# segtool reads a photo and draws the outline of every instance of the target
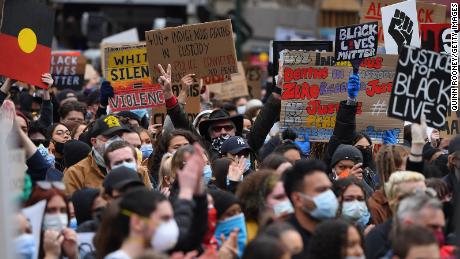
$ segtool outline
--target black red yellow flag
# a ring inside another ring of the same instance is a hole
[[[45,0],[3,0],[3,17],[0,30],[0,74],[11,78],[45,88],[47,86],[41,82],[41,74],[50,72],[51,50],[51,45],[54,28],[54,20],[55,12],[47,5]]]

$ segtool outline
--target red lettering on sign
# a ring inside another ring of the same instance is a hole
[[[371,69],[381,69],[382,67],[383,62],[383,58],[381,57],[371,57],[373,58],[368,58],[364,59],[360,66],[363,67]]]
[[[294,82],[295,83],[285,83],[283,86],[282,100],[299,99],[317,99],[319,95],[320,91],[320,89],[318,85],[310,85],[306,82],[303,82],[301,85]]]
[[[366,88],[366,95],[370,97],[372,97],[376,94],[391,93],[392,87],[393,82],[383,83],[381,85],[378,79],[370,81],[369,81]]]
[[[328,69],[327,67],[321,68],[315,68],[311,67],[305,68],[296,68],[294,71],[291,67],[286,67],[284,70],[284,81],[287,82],[294,80],[296,81],[302,79],[325,79],[328,75]]]
[[[314,114],[323,115],[330,114],[334,114],[338,111],[339,105],[339,103],[326,104],[322,105],[320,100],[313,100],[309,102],[308,103],[306,109],[308,114],[311,115],[316,115]]]
[[[432,15],[433,15],[434,10],[420,8],[418,11],[418,21],[421,23],[433,23]]]

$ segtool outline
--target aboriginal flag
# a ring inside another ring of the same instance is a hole
[[[48,7],[45,0],[3,0],[3,17],[0,30],[0,74],[24,82],[41,87],[46,88],[47,86],[41,82],[41,74],[50,72],[51,50],[51,45],[54,28],[54,11]]]

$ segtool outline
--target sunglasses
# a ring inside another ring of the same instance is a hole
[[[63,191],[65,191],[65,185],[63,182],[55,181],[39,181],[35,184],[40,188],[44,190],[49,190],[53,188]]]
[[[212,127],[212,130],[215,132],[221,132],[223,128],[224,129],[226,130],[224,131],[230,131],[234,129],[234,126],[232,125],[224,125],[220,126],[216,126]]]

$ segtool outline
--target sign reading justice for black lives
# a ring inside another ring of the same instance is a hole
[[[421,115],[425,114],[428,126],[439,129],[445,127],[447,111],[450,105],[451,73],[451,56],[409,46],[404,46],[399,57],[395,78],[390,100],[390,106],[388,112],[389,116],[412,122],[420,122]]]
[[[335,53],[336,61],[347,61],[366,58],[376,56],[377,52],[378,38],[378,22],[373,22],[362,24],[336,28]]]

